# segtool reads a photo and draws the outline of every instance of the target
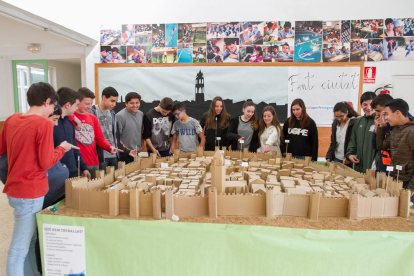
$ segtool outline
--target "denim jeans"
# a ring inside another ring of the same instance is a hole
[[[14,209],[14,225],[12,238],[8,253],[6,268],[7,276],[13,276],[34,275],[38,276],[42,275],[38,272],[35,253],[35,244],[37,239],[36,218],[36,213],[41,211],[44,199],[44,197],[41,197],[33,199],[27,199],[8,197],[10,206]]]
[[[114,166],[114,169],[117,170],[118,168],[118,160],[115,156],[115,158],[105,158],[105,161],[99,164],[99,168],[100,170],[104,170],[106,173],[106,167],[109,166]]]

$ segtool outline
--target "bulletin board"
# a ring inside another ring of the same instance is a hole
[[[340,101],[351,102],[356,110],[360,110],[359,99],[362,93],[364,62],[351,62],[341,64],[306,63],[284,64],[279,63],[243,64],[199,64],[95,64],[95,82],[96,104],[101,98],[101,91],[108,86],[114,87],[120,95],[115,113],[125,107],[124,102],[125,95],[130,92],[138,92],[142,97],[140,110],[145,113],[156,106],[163,97],[168,97],[185,103],[187,112],[190,116],[199,120],[204,112],[208,110],[212,99],[216,96],[222,96],[227,111],[233,116],[240,115],[243,104],[248,98],[256,102],[258,117],[265,106],[271,105],[275,108],[279,120],[282,124],[290,115],[290,104],[294,98],[302,98],[306,104],[308,113],[315,121],[319,127],[330,127],[332,123],[334,105]]]

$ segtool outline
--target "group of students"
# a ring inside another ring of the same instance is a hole
[[[390,173],[395,178],[399,173],[399,180],[403,182],[403,187],[414,191],[414,120],[409,111],[409,106],[403,99],[394,99],[388,94],[381,94],[377,95],[373,92],[364,92],[360,99],[360,102],[364,115],[360,117],[349,103],[343,102],[337,103],[334,107],[334,120],[332,127],[331,143],[326,156],[327,162],[331,161],[340,162],[348,166],[353,166],[353,169],[364,174],[367,169],[371,169],[388,174],[387,167],[390,166],[395,169]],[[397,165],[402,167],[398,174]]]
[[[223,99],[217,96],[212,100],[209,110],[204,113],[200,122],[188,115],[184,103],[176,102],[167,97],[162,99],[158,105],[145,114],[140,111],[141,96],[135,92],[128,93],[125,98],[125,108],[116,114],[113,110],[118,100],[118,92],[112,87],[103,88],[100,104],[93,105],[95,94],[87,88],[80,88],[77,92],[64,86],[56,92],[49,84],[40,82],[32,85],[26,94],[30,108],[26,114],[17,113],[6,119],[0,138],[0,177],[5,186],[3,192],[7,194],[10,206],[14,208],[15,220],[12,241],[8,252],[7,275],[23,275],[23,270],[32,271],[34,275],[39,275],[35,254],[35,245],[37,238],[35,213],[64,198],[64,182],[66,178],[82,175],[89,178],[95,178],[95,170],[105,170],[106,166],[117,166],[118,160],[128,163],[143,149],[145,140],[148,153],[154,153],[158,158],[173,155],[177,139],[180,152],[195,152],[198,145],[210,151],[230,147],[233,151],[247,149],[251,152],[274,153],[278,158],[290,152],[293,157],[300,159],[310,156],[313,161],[318,161],[318,131],[315,121],[306,113],[306,106],[302,99],[295,99],[291,105],[291,116],[281,126],[274,108],[269,106],[264,107],[259,122],[254,101],[248,100],[244,103],[241,115],[234,117],[227,113]],[[390,95],[382,94],[377,96],[372,92],[365,92],[360,100],[364,115],[359,117],[349,104],[342,102],[335,105],[331,144],[326,157],[327,161],[337,161],[347,165],[354,164],[354,170],[364,172],[375,164],[377,171],[386,171],[385,165],[402,165],[399,177],[409,189],[414,190],[414,120],[409,118],[407,103],[400,99],[392,99]]]

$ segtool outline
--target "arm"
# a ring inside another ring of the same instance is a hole
[[[170,150],[170,154],[173,154],[174,153],[176,140],[177,135],[174,134],[171,138]]]
[[[312,153],[312,161],[317,161],[318,155],[318,131],[316,125],[317,124],[313,121],[311,121],[312,126],[311,127],[312,136],[311,134]]]
[[[285,140],[289,140],[288,127],[289,129],[289,123],[288,119],[287,119],[284,124],[283,127],[283,136]],[[281,142],[281,147],[280,145],[282,153],[285,153],[286,151],[286,144],[284,140],[282,141]]]
[[[111,145],[106,141],[101,129],[100,125],[96,117],[94,115],[93,118],[94,123],[93,127],[95,136],[95,140],[98,145],[103,149],[109,152],[110,152]]]
[[[7,154],[7,148],[6,141],[5,137],[6,139],[6,130],[3,126],[3,129],[1,133],[0,134],[0,156],[5,154],[6,152]]]
[[[353,127],[350,140],[348,144],[347,150],[345,156],[347,159],[353,162],[349,157],[351,156],[355,157],[357,151],[356,146],[356,140],[357,142],[356,133],[358,128],[357,127],[360,121],[358,120],[357,120],[354,125],[356,127]]]
[[[205,135],[204,137],[204,132],[200,132],[198,135],[201,141],[200,142],[199,146],[203,147],[204,148],[206,140]]]
[[[377,128],[376,141],[376,145],[378,150],[388,150],[390,147],[390,137],[385,138],[385,133],[386,127],[379,127]]]
[[[333,160],[333,158],[334,152],[336,148],[336,144],[334,144],[335,137],[334,136],[334,129],[336,122],[334,122],[332,126],[331,136],[331,140],[330,145],[328,151],[326,155],[326,158],[328,162]]]
[[[238,140],[242,137],[241,136],[237,134],[237,132],[235,120],[239,118],[238,117],[231,119],[230,124],[228,130],[226,134],[226,136],[229,141],[234,140]]]
[[[38,150],[39,164],[41,168],[46,170],[52,167],[62,158],[65,153],[65,149],[61,146],[56,147],[56,149],[53,148],[53,126],[50,120],[42,127],[42,131],[39,131],[37,135]],[[65,141],[61,144],[66,143]]]
[[[125,126],[125,122],[122,116],[116,115],[116,117],[118,129],[119,136],[121,137]]]
[[[269,146],[274,144],[275,143],[278,136],[278,132],[276,128],[272,131],[271,135],[270,135],[265,143],[265,145],[269,145]]]

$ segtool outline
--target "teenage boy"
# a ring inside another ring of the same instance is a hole
[[[62,114],[53,130],[53,134],[54,146],[57,147],[61,142],[65,141],[78,147],[75,137],[75,129],[73,125],[69,119],[70,115],[71,117],[77,109],[79,104],[79,99],[80,97],[78,93],[70,88],[66,87],[61,87],[57,92],[59,97],[58,102],[62,110]],[[77,148],[66,153],[61,159],[61,163],[67,167],[69,171],[69,178],[78,177],[78,158],[80,162],[80,172],[86,177],[90,178],[91,176],[88,170],[87,165],[84,161],[79,150]]]
[[[106,87],[102,92],[102,100],[98,105],[94,105],[88,112],[96,116],[99,122],[101,129],[106,141],[110,144],[115,147],[117,146],[124,151],[123,153],[131,156],[135,156],[135,150],[131,151],[123,147],[122,144],[118,143],[119,139],[118,135],[116,117],[114,110],[113,110],[118,100],[118,93],[115,88],[111,87]],[[106,170],[106,166],[114,166],[116,170],[118,167],[118,160],[117,156],[105,151],[97,144],[96,146],[99,162],[99,170]]]
[[[348,145],[347,151],[345,157],[354,164],[354,170],[362,173],[366,173],[366,170],[372,168],[373,161],[375,157],[376,151],[372,146],[372,136],[374,132],[375,126],[375,114],[371,107],[371,102],[377,95],[373,92],[366,92],[362,94],[360,101],[364,114],[364,116],[359,117],[356,121],[353,128],[350,141]]]
[[[101,129],[98,119],[95,116],[88,112],[91,108],[95,95],[92,91],[85,87],[78,89],[78,91],[80,98],[80,102],[76,111],[70,119],[75,126],[75,117],[80,120],[80,130],[75,129],[75,136],[79,146],[81,155],[86,163],[92,179],[95,179],[95,171],[99,169],[99,161],[96,146],[97,145],[106,151],[113,155],[122,150],[117,149],[106,141]]]
[[[144,127],[143,136],[146,142],[148,153],[155,153],[158,159],[160,157],[171,156],[170,151],[172,138],[171,131],[172,126],[175,120],[174,116],[171,112],[174,104],[172,98],[164,97],[158,106],[152,109],[146,114],[144,115],[143,122]]]
[[[198,140],[197,135],[200,139],[200,146],[204,148],[206,140],[203,131],[203,129],[200,124],[197,120],[193,118],[188,116],[186,112],[184,103],[176,103],[173,108],[173,114],[177,120],[174,124],[172,130],[173,138],[170,153],[173,154],[175,145],[176,138],[178,137],[179,139],[178,145],[181,153],[190,152],[195,152],[198,145]]]
[[[134,92],[129,92],[125,98],[125,103],[126,107],[116,114],[116,117],[120,139],[120,140],[126,148],[137,151],[136,154],[142,149],[143,145],[142,133],[143,123],[143,113],[139,109],[140,105],[141,97],[138,93]],[[127,163],[133,162],[133,157],[123,155],[125,156],[120,156],[121,161],[125,161]]]
[[[377,131],[378,127],[385,127],[385,136],[384,138],[389,136],[391,132],[392,128],[389,123],[385,121],[383,116],[380,115],[385,109],[385,104],[394,98],[388,94],[381,94],[372,99],[371,106],[375,113],[375,131],[372,136],[372,144],[375,150],[377,147],[376,141],[377,137]],[[386,166],[390,166],[391,160],[391,155],[389,149],[386,149],[377,151],[377,158],[375,159],[376,163],[376,172],[384,172],[388,174],[386,170]]]
[[[36,213],[40,211],[44,201],[44,197],[48,190],[47,170],[57,163],[67,151],[75,147],[65,141],[54,149],[53,144],[53,123],[47,119],[54,111],[57,100],[57,94],[51,85],[43,82],[32,84],[27,93],[27,98],[30,109],[26,114],[17,113],[7,118],[0,136],[0,155],[8,154],[8,175],[3,192],[7,194],[10,206],[14,208],[14,226],[12,240],[9,248],[6,269],[7,276],[24,276],[24,271],[30,272],[34,275],[40,275],[37,269],[34,246],[37,239],[36,228]]]
[[[396,168],[397,164],[403,167],[399,172],[399,180],[403,181],[403,187],[411,190],[411,198],[414,194],[414,119],[408,117],[409,106],[403,99],[395,99],[385,103],[385,109],[381,115],[384,119],[388,121],[390,125],[393,129],[390,135],[385,138],[385,127],[378,127],[377,132],[377,147],[380,149],[391,149],[392,157],[391,164],[394,168],[394,170],[391,174],[396,178],[398,170]]]

